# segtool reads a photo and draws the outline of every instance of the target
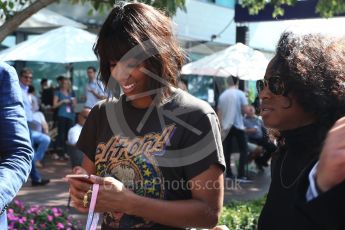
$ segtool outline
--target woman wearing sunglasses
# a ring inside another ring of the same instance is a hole
[[[278,150],[272,158],[272,180],[267,199],[259,219],[259,229],[287,230],[306,229],[345,229],[345,144],[344,140],[345,134],[345,75],[345,42],[344,37],[340,38],[329,37],[318,34],[298,34],[284,31],[278,44],[275,56],[268,65],[264,79],[257,82],[257,87],[261,101],[261,115],[266,126],[272,129],[272,133],[276,133],[280,145]]]

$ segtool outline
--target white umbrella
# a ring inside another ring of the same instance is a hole
[[[97,36],[84,30],[72,27],[67,26],[52,30],[26,41],[22,42],[15,46],[7,49],[0,52],[0,61],[14,61],[18,60],[23,61],[36,61],[43,62],[64,63],[96,61],[97,59],[93,52],[92,48],[96,40]]]
[[[263,78],[268,62],[264,54],[245,45],[241,43],[237,43],[237,44],[208,56],[194,62],[189,63],[183,66],[182,70],[182,74],[206,75],[223,77],[227,77],[233,75],[238,77],[243,80],[258,80]]]

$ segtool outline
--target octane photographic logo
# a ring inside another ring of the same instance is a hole
[[[183,127],[193,133],[202,137],[199,141],[189,147],[170,150],[165,149],[161,155],[155,155],[158,165],[162,167],[179,167],[192,164],[205,158],[215,151],[223,151],[222,146],[215,142],[209,140],[221,140],[222,138],[219,129],[217,118],[214,116],[210,116],[212,128],[204,133],[196,127],[179,118],[180,115],[187,114],[195,111],[184,108],[179,108],[172,110],[167,110],[163,108],[165,106],[159,106],[160,96],[159,92],[168,87],[175,89],[171,84],[145,67],[139,67],[146,60],[158,54],[158,52],[151,41],[147,40],[128,51],[118,62],[119,63],[131,60],[131,67],[127,68],[123,65],[116,65],[115,69],[112,71],[112,75],[109,79],[107,88],[110,90],[115,89],[118,84],[115,78],[127,79],[134,68],[138,67],[140,71],[150,78],[161,83],[162,87],[158,89],[150,90],[127,97],[127,101],[154,95],[151,105],[147,109],[144,115],[135,130],[140,133],[153,111],[157,111],[158,119],[162,132],[161,137],[163,136],[165,131],[169,133],[169,124],[165,124],[164,117]],[[116,107],[111,103],[107,103],[106,110],[107,118],[111,129],[114,135],[122,135],[126,137],[134,137],[136,136],[125,119],[123,109],[119,102]],[[169,134],[174,135],[172,130]],[[169,146],[169,139],[166,144]],[[133,60],[136,63],[133,65]],[[166,50],[168,53],[168,47]]]

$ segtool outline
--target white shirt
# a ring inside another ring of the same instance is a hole
[[[102,96],[106,96],[104,89],[104,87],[102,83],[95,80],[96,81],[89,82],[86,87],[85,91],[86,97],[85,107],[92,108],[96,103],[100,101],[92,92],[89,92],[90,89],[94,90],[97,94]]]
[[[244,128],[242,109],[242,106],[248,105],[248,103],[247,99],[245,95],[241,90],[234,88],[229,88],[222,93],[219,98],[218,109],[220,110],[221,114],[221,125],[223,130],[227,130],[234,126],[239,129],[243,130]]]
[[[32,119],[33,125],[33,130],[40,132],[41,132],[45,131],[43,129],[43,125],[46,124],[47,124],[45,117],[43,113],[39,111],[37,111],[33,113],[33,121]]]
[[[316,172],[318,163],[316,163],[310,172],[308,177],[309,179],[309,186],[307,191],[306,196],[307,201],[311,201],[311,200],[316,198],[320,195],[319,194],[316,188]]]
[[[67,140],[70,145],[76,145],[77,142],[79,138],[82,128],[82,126],[81,125],[77,123],[78,124],[76,124],[71,128],[70,129],[68,132],[68,140]]]

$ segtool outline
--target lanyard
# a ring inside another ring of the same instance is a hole
[[[99,188],[99,184],[93,184],[91,200],[89,208],[88,216],[87,221],[86,228],[84,229],[89,230],[96,230],[97,225],[99,218],[99,213],[95,213],[95,208],[98,192]]]

